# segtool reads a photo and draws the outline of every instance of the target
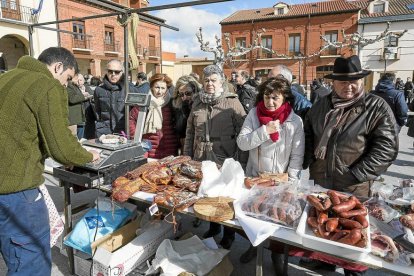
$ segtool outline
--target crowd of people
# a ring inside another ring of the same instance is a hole
[[[211,160],[221,165],[227,157],[240,161],[247,176],[257,176],[261,173],[288,174],[289,179],[299,179],[302,170],[309,168],[310,178],[323,187],[350,193],[356,196],[370,196],[370,186],[394,161],[398,152],[398,133],[407,120],[407,102],[399,95],[401,86],[393,86],[395,75],[385,74],[371,94],[364,90],[363,79],[372,72],[362,69],[358,56],[336,58],[333,73],[324,77],[333,81],[331,89],[315,79],[312,104],[295,83],[290,69],[283,65],[275,66],[264,81],[251,78],[246,70],[235,71],[228,82],[221,68],[215,65],[206,66],[201,77],[194,73],[180,77],[174,85],[170,77],[165,74],[155,73],[148,81],[146,74],[141,71],[137,76],[137,84],[128,83],[130,93],[151,93],[151,101],[142,127],[137,125],[138,108],[134,107],[129,114],[125,114],[125,101],[126,91],[122,61],[116,60],[108,61],[106,73],[101,82],[99,78],[88,76],[86,81],[78,71],[76,61],[70,52],[62,48],[48,48],[36,59],[23,56],[16,69],[0,76],[0,102],[4,103],[0,109],[0,143],[10,145],[0,149],[0,215],[0,237],[1,251],[10,271],[21,269],[26,271],[21,275],[34,275],[32,263],[42,265],[42,275],[50,275],[51,265],[46,207],[38,188],[42,181],[44,159],[49,156],[68,166],[79,165],[100,158],[95,152],[87,153],[74,138],[95,138],[103,134],[125,134],[125,120],[129,120],[129,132],[132,139],[138,126],[143,128],[143,139],[148,139],[152,145],[147,157],[160,158],[170,155],[187,155],[198,161]],[[19,260],[20,266],[16,267],[10,255],[10,248],[24,245],[14,240],[17,235],[35,241],[29,257]],[[224,227],[221,247],[230,249],[236,234],[231,228]],[[211,223],[204,237],[216,236],[222,231],[219,224]],[[33,206],[15,208],[21,201],[30,204],[37,203],[36,220],[25,210],[32,210]],[[276,270],[280,272],[282,256],[276,251],[271,254]],[[252,246],[241,258],[241,262],[248,262],[256,255]],[[363,275],[365,268],[357,271],[346,269],[344,275]],[[21,128],[18,135],[14,128],[17,122]],[[18,214],[19,221],[10,220]],[[404,109],[395,106],[405,104],[405,116]],[[41,221],[39,214],[46,216]]]

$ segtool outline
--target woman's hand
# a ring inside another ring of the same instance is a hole
[[[280,130],[280,121],[278,120],[274,120],[276,121],[270,121],[270,122],[266,124],[266,130],[269,135],[277,132]]]

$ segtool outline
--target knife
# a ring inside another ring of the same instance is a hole
[[[410,242],[404,238],[405,233],[400,230],[398,230],[394,228],[388,224],[381,221],[370,215],[369,217],[370,221],[370,224],[374,225],[376,227],[382,232],[386,235],[388,236],[405,249],[410,252],[414,253],[414,244]]]

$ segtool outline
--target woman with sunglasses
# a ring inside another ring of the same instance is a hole
[[[249,177],[254,177],[266,172],[279,174],[288,173],[290,179],[298,179],[302,166],[304,156],[305,144],[305,139],[303,125],[301,118],[293,112],[294,98],[291,90],[289,81],[282,77],[268,79],[257,88],[259,92],[256,99],[255,107],[251,109],[245,120],[237,139],[237,143],[240,149],[244,151],[249,151],[249,156],[245,173]],[[256,254],[256,248],[251,246],[241,257],[240,260],[243,264],[249,262]],[[280,259],[282,255],[272,252],[272,260],[276,263],[279,263],[274,260]],[[281,266],[275,269],[281,269]]]
[[[193,77],[189,75],[184,75],[177,80],[175,88],[173,94],[173,98],[172,103],[174,111],[175,117],[175,129],[178,136],[180,140],[181,153],[183,153],[184,142],[186,133],[187,121],[191,111],[191,107],[193,102],[193,98],[198,94],[202,87],[200,83]]]
[[[178,138],[173,127],[174,125],[174,116],[172,106],[171,95],[167,92],[172,84],[172,80],[165,74],[160,74],[158,73],[151,77],[150,80],[151,102],[145,119],[142,139],[146,139],[150,141],[152,145],[152,149],[148,153],[149,158],[161,159],[170,155],[177,155],[179,146],[178,142]],[[130,111],[129,118],[130,133],[132,137],[135,133],[136,125],[139,111],[137,106]]]

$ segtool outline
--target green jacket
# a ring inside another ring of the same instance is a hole
[[[42,174],[44,169],[44,161],[48,156],[63,164],[68,165],[80,165],[92,161],[92,154],[82,148],[68,128],[68,100],[66,91],[59,81],[55,79],[44,64],[29,56],[25,56],[20,59],[16,68],[0,76],[0,190],[0,194],[12,193],[37,187],[44,182]]]
[[[74,125],[81,124],[85,122],[85,113],[84,109],[83,104],[86,100],[80,89],[77,86],[70,82],[67,87],[68,99],[68,109],[69,113],[68,117],[69,121],[69,125]]]

